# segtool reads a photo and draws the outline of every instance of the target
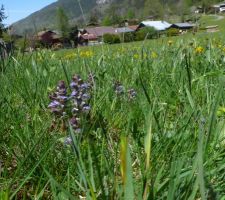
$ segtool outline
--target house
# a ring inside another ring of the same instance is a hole
[[[203,11],[204,11],[202,6],[198,6],[195,10],[194,13],[197,14],[203,13]]]
[[[105,27],[91,27],[85,28],[82,32],[79,37],[79,43],[82,45],[92,45],[101,43],[103,39],[104,34],[119,34],[116,32],[116,28],[104,26]]]
[[[139,25],[137,29],[139,29],[145,27],[153,27],[155,30],[160,31],[164,31],[171,27],[172,24],[169,23],[165,21],[142,21]]]
[[[99,43],[98,41],[98,37],[96,35],[92,34],[85,33],[85,34],[80,35],[79,40],[79,44],[84,45],[94,45]]]
[[[44,30],[46,31],[41,31],[37,33],[36,38],[36,40],[40,42],[42,45],[50,47],[55,44],[58,43],[62,42],[61,41],[61,36],[57,33],[53,31],[49,30]]]
[[[119,34],[122,33],[131,33],[135,31],[136,30],[134,30],[129,27],[119,27],[121,28],[117,28],[116,27],[115,32]]]
[[[90,27],[85,29],[86,33],[95,35],[95,36],[100,39],[104,36],[103,35],[108,33],[111,34],[116,34],[115,29],[116,28],[105,26],[103,27]]]
[[[128,26],[129,28],[135,31],[138,29],[139,25],[132,25]]]
[[[225,2],[220,2],[222,3],[216,4],[212,6],[213,12],[217,13],[221,13],[225,12]]]
[[[170,28],[173,28],[178,29],[182,31],[186,31],[192,29],[194,29],[192,28],[196,25],[192,24],[186,22],[184,23],[178,23],[172,24]]]

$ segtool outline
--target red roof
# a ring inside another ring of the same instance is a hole
[[[137,29],[139,25],[132,25],[127,27],[129,27],[129,28],[133,30],[137,30]]]
[[[97,40],[98,39],[96,35],[92,34],[85,34],[80,36],[85,40]]]
[[[100,37],[107,33],[113,34],[117,34],[116,31],[116,29],[112,27],[94,27],[92,28],[86,28],[85,30],[90,34],[97,35],[95,36]]]

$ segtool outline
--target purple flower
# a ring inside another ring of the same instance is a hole
[[[78,108],[74,108],[71,110],[72,114],[75,114],[79,112],[79,109]]]
[[[68,146],[72,144],[72,142],[73,142],[71,137],[69,136],[65,138],[64,144]]]
[[[116,86],[116,87],[115,91],[117,95],[119,95],[123,94],[125,89],[124,90],[124,86],[120,85]]]
[[[88,105],[84,105],[82,109],[83,112],[88,113],[91,109],[92,108]]]
[[[70,124],[73,128],[77,128],[78,124],[76,117],[72,117],[70,120]]]
[[[61,103],[55,100],[49,104],[48,108],[56,108],[62,105],[61,104]]]
[[[82,95],[82,99],[85,100],[89,100],[90,99],[90,95],[89,95],[85,93]]]
[[[129,91],[128,89],[128,98],[131,99],[131,100],[136,98],[137,94],[137,93],[134,89],[130,89]]]
[[[79,85],[77,83],[73,81],[73,82],[70,83],[70,87],[73,88],[75,88]]]
[[[81,89],[85,90],[90,88],[90,85],[88,83],[84,83],[80,86],[81,88]]]
[[[61,102],[64,102],[68,100],[68,97],[66,96],[58,96],[58,100]]]
[[[78,92],[74,90],[73,92],[72,90],[71,96],[73,97],[77,96]]]

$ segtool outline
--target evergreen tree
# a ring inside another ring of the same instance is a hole
[[[4,19],[6,19],[4,6],[2,5],[1,4],[0,13],[0,37],[2,37],[3,32],[4,28],[4,24],[3,23]]]

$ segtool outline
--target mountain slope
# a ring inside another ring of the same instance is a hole
[[[160,19],[167,17],[174,14],[180,16],[187,14],[191,6],[196,5],[205,5],[209,5],[220,1],[222,0],[157,0],[59,0],[53,3],[23,19],[13,24],[14,32],[18,34],[23,34],[26,32],[33,33],[41,29],[46,28],[57,28],[57,23],[56,18],[57,8],[61,7],[65,10],[67,15],[70,20],[70,24],[74,26],[79,22],[82,22],[83,16],[81,11],[81,7],[86,18],[85,23],[88,23],[90,16],[94,13],[98,18],[102,18],[106,16],[110,18],[114,17],[125,16],[127,17],[129,12],[132,17],[138,17],[143,18],[147,16],[156,16]]]
[[[81,17],[82,13],[79,5],[78,0],[58,0],[58,1],[47,6],[40,10],[17,22],[13,24],[13,28],[14,32],[18,34],[22,34],[25,32],[33,32],[39,30],[43,28],[55,28],[57,21],[56,23],[57,7],[61,7],[65,10],[67,15],[71,21],[74,19]],[[96,5],[96,0],[81,0],[80,3],[84,13],[87,13],[91,11],[97,4]]]

